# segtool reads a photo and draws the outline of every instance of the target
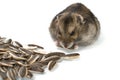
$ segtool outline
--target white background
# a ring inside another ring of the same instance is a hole
[[[19,42],[25,45],[29,43],[33,43],[38,44],[44,47],[46,51],[64,51],[59,49],[55,46],[55,45],[49,34],[48,28],[49,28],[51,21],[55,15],[64,9],[68,6],[73,3],[80,2],[84,4],[96,15],[99,20],[101,24],[101,34],[98,41],[92,45],[88,47],[75,51],[71,51],[74,52],[79,52],[81,56],[80,57],[79,59],[71,61],[64,61],[58,64],[58,67],[54,70],[50,72],[50,71],[46,70],[45,74],[41,75],[41,74],[35,76],[35,80],[120,80],[120,4],[119,0],[0,0],[0,36],[10,38]]]

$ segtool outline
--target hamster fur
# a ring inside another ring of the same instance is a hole
[[[50,33],[53,39],[53,40],[57,42],[57,46],[60,47],[70,49],[74,49],[79,46],[85,46],[89,45],[95,41],[98,37],[100,33],[100,25],[98,20],[90,10],[81,3],[77,3],[73,4],[69,6],[61,12],[55,16],[51,23],[50,27],[49,28]]]

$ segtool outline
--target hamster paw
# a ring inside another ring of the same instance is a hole
[[[54,41],[57,47],[61,47],[60,43],[58,42],[60,41],[55,40],[57,41]]]

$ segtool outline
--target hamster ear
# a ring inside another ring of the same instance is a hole
[[[63,14],[60,14],[56,16],[56,20],[59,20],[62,15]]]
[[[58,23],[60,16],[58,14],[55,18],[55,22]]]
[[[78,19],[80,19],[81,23],[84,24],[85,22],[84,17],[82,15],[78,15]]]
[[[59,18],[59,16],[56,16],[56,20],[60,19]]]

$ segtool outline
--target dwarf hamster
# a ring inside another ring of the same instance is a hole
[[[86,46],[92,43],[98,38],[100,31],[100,25],[98,20],[95,16],[86,6],[81,3],[77,3],[73,4],[69,6],[61,12],[56,15],[52,21],[50,26],[49,29],[51,35],[53,39],[53,40],[57,42],[57,46],[60,47],[68,49],[74,49],[80,46]]]

